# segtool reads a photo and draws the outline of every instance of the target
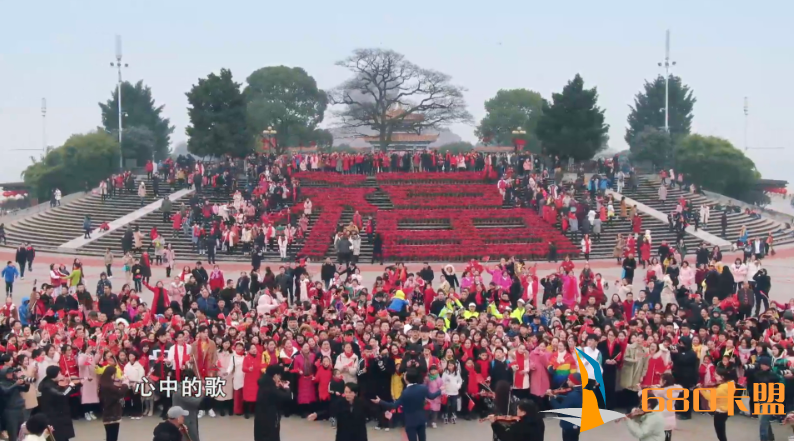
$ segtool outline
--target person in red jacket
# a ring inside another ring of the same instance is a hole
[[[250,413],[254,410],[258,392],[258,383],[261,373],[261,359],[258,355],[258,349],[256,345],[251,344],[243,362],[244,381],[243,394],[244,415],[246,419],[250,419]]]

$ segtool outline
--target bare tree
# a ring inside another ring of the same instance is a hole
[[[392,141],[394,131],[420,134],[426,129],[436,129],[458,122],[470,123],[473,116],[467,111],[463,96],[464,88],[451,84],[449,75],[429,69],[422,68],[406,60],[403,55],[390,50],[374,49],[358,49],[349,57],[335,64],[347,68],[354,76],[330,92],[331,104],[344,106],[334,113],[340,128],[350,134],[368,136],[374,130],[378,136],[381,149],[385,149]]]

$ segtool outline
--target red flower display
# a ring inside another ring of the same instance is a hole
[[[502,205],[502,198],[496,189],[496,185],[481,184],[464,185],[460,184],[420,185],[413,184],[409,185],[381,185],[380,188],[388,194],[394,206],[401,208],[425,207],[430,208],[451,207],[455,208],[472,207],[498,207]]]
[[[374,215],[376,220],[376,229],[384,239],[383,251],[386,258],[410,260],[467,260],[485,255],[512,256],[528,259],[543,258],[548,252],[548,243],[554,243],[559,254],[579,254],[579,249],[562,234],[532,210],[518,208],[502,209],[502,198],[495,184],[467,184],[461,181],[480,181],[471,177],[481,173],[384,173],[377,175],[378,181],[407,182],[402,185],[381,185],[380,189],[388,194],[396,210],[380,210],[365,198],[376,190],[371,187],[344,187],[364,180],[365,176],[318,172],[302,172],[295,176],[310,181],[342,185],[332,189],[308,186],[302,187],[301,194],[311,200],[320,213],[299,255],[316,259],[324,258],[330,247],[342,214],[346,208],[359,211],[363,215]],[[420,228],[422,224],[449,225],[450,229],[398,229],[400,221],[411,221]],[[416,184],[414,180],[430,180],[430,184]],[[451,180],[460,180],[458,184],[442,184]],[[407,206],[414,209],[400,209]]]
[[[320,182],[331,185],[344,186],[356,185],[365,182],[367,175],[353,174],[330,173],[324,172],[302,172],[293,173],[292,178],[302,181],[309,181]]]

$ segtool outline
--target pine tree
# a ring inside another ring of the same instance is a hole
[[[598,95],[596,88],[585,89],[583,80],[578,73],[563,89],[562,93],[553,94],[551,104],[544,101],[543,113],[538,122],[537,133],[541,141],[544,152],[550,155],[556,155],[562,158],[572,158],[576,160],[585,160],[590,159],[598,152],[606,148],[608,125],[604,123],[604,111],[597,106]]]

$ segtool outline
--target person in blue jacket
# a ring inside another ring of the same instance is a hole
[[[2,275],[5,281],[6,285],[6,296],[12,296],[13,292],[13,285],[16,279],[19,278],[20,274],[18,270],[11,261],[8,261],[6,267],[2,271]]]
[[[549,402],[552,409],[564,409],[566,408],[581,409],[583,404],[581,381],[581,375],[578,373],[574,373],[568,376],[567,385],[572,388],[572,391],[564,395],[553,397]],[[561,420],[560,424],[562,431],[562,441],[578,441],[580,432],[580,427],[567,421]]]
[[[407,370],[404,378],[406,386],[399,398],[393,402],[382,401],[378,396],[372,400],[373,403],[378,404],[389,409],[395,409],[402,407],[404,418],[405,430],[408,441],[426,441],[426,427],[427,421],[425,407],[425,400],[431,400],[441,395],[441,390],[431,393],[426,385],[422,384],[423,378],[418,370],[412,368]]]
[[[21,304],[19,307],[18,314],[20,323],[25,327],[29,325],[28,317],[29,307],[30,300],[29,297],[23,297]]]

